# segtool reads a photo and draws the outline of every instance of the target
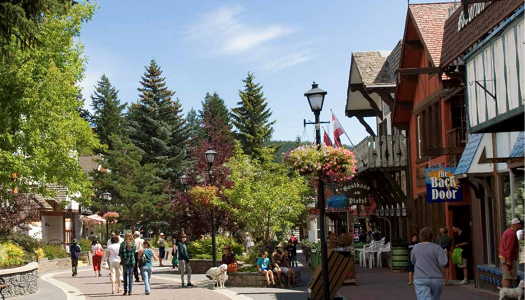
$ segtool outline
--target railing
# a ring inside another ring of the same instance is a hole
[[[454,128],[446,132],[447,138],[447,147],[450,148],[462,148],[466,146],[467,140],[467,133],[466,128],[462,127],[457,127],[459,128]]]
[[[376,168],[399,167],[403,167],[407,165],[406,144],[406,139],[404,135],[382,135],[384,136],[368,137],[355,146],[355,157],[357,161],[357,172],[361,172],[367,169]]]

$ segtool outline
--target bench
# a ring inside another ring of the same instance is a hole
[[[229,273],[228,276],[227,285],[233,287],[265,287],[267,283],[265,276],[258,272],[236,272],[234,273]],[[298,270],[294,270],[294,283],[298,286],[302,285],[301,271],[297,269]],[[276,284],[279,286],[279,283],[276,272],[273,272]],[[284,274],[282,274],[282,279],[285,284],[287,281],[287,276]]]

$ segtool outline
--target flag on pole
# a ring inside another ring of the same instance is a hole
[[[324,142],[326,146],[334,147],[333,146],[333,145],[330,138],[326,132],[325,130],[324,133]]]
[[[334,143],[336,147],[338,147],[342,148],[342,144],[340,138],[340,137],[344,132],[337,119],[333,113],[332,114],[332,119],[334,131]]]

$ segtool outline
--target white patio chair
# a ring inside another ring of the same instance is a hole
[[[366,267],[367,263],[367,259],[369,268],[373,268],[374,263],[375,259],[375,254],[378,250],[376,241],[372,241],[370,245],[368,246],[364,246],[362,255],[363,257],[363,263],[362,265]]]
[[[382,253],[389,253],[390,251],[390,242],[385,245],[380,247],[379,248],[377,254],[377,267],[383,268],[382,267]]]

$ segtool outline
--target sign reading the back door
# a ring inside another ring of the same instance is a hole
[[[462,189],[459,181],[454,177],[455,168],[445,167],[441,167],[439,168],[425,169],[426,178],[427,200],[428,203],[451,202],[460,202],[463,200]]]

